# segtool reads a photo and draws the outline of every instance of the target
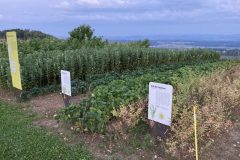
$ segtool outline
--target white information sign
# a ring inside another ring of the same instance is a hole
[[[170,126],[171,124],[172,105],[172,100],[173,90],[173,86],[164,84],[151,82],[149,84],[149,94],[148,113],[148,119]]]
[[[67,95],[70,96],[71,96],[71,80],[70,73],[69,71],[61,70],[61,83],[62,93]]]

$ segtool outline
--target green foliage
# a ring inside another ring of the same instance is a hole
[[[69,49],[69,48],[67,44],[64,40],[61,40],[53,38],[46,38],[42,39],[38,38],[33,38],[33,39],[26,41],[18,41],[19,48],[19,52],[23,55],[29,54],[33,54],[34,52],[41,51],[45,51],[62,50],[62,51],[65,50]]]
[[[70,37],[68,40],[69,47],[70,45],[72,49],[77,49],[83,47],[101,47],[108,43],[107,42],[102,40],[102,38],[100,37],[94,36],[94,31],[91,27],[90,25],[82,25],[74,29],[70,32],[69,31]]]
[[[112,72],[104,74],[100,74],[89,76],[86,77],[86,81],[76,80],[72,80],[72,85],[71,83],[72,89],[72,95],[74,96],[80,94],[84,94],[88,92],[93,90],[96,87],[100,85],[106,85],[112,81],[115,80],[129,78],[135,78],[147,73],[155,73],[161,71],[168,70],[172,68],[179,68],[183,66],[193,64],[190,62],[186,63],[180,63],[165,65],[161,65],[157,67],[155,67],[140,69],[133,71],[125,71],[121,73]],[[30,99],[32,97],[54,92],[60,92],[61,88],[59,84],[55,85],[51,85],[44,87],[33,87],[33,88],[29,90],[25,90],[22,92],[21,101],[25,101]]]
[[[210,73],[215,70],[229,66],[232,63],[226,62],[216,62],[214,63],[201,63],[197,65],[187,66],[176,69],[164,71],[160,71],[153,73],[148,73],[136,78],[128,78],[121,80],[116,80],[111,82],[107,85],[97,86],[93,91],[90,97],[87,101],[89,103],[81,103],[78,105],[68,108],[63,111],[63,115],[64,119],[69,120],[74,124],[78,124],[78,127],[83,130],[88,130],[92,132],[105,132],[107,124],[110,120],[114,118],[112,111],[114,110],[118,110],[120,106],[125,106],[143,99],[145,99],[148,93],[148,84],[152,81],[170,84],[173,85],[176,91],[175,92],[178,96],[174,97],[174,102],[178,100],[179,107],[184,106],[189,99],[191,88],[202,75]],[[177,121],[177,118],[183,112],[182,108],[175,108],[175,105],[173,108],[173,117],[176,118],[172,121]]]
[[[62,87],[58,84],[56,85],[51,85],[44,87],[34,87],[28,90],[23,90],[20,99],[21,101],[25,101],[30,100],[31,97],[35,97],[37,96],[46,94],[56,92],[60,92],[61,88]],[[72,96],[75,96],[79,94],[83,94],[88,92],[89,90],[89,84],[87,82],[76,80],[72,80],[71,83],[72,92]]]
[[[6,30],[0,31],[0,39],[6,39],[6,32],[13,31],[15,31],[17,34],[17,38],[23,40],[29,40],[27,39],[37,38],[41,39],[46,38],[54,38],[54,37],[48,34],[43,33],[39,31],[37,31],[26,29],[25,30],[19,29],[9,29],[11,30]]]
[[[72,30],[74,31],[69,32],[70,36],[70,40],[75,39],[79,41],[80,42],[84,40],[85,39],[89,39],[89,40],[93,38],[93,36],[94,30],[90,27],[92,26],[86,25],[82,25],[74,29]]]
[[[47,86],[60,84],[60,70],[63,69],[71,72],[71,78],[77,80],[86,81],[88,77],[100,74],[103,74],[111,72],[121,73],[127,70],[132,71],[140,68],[157,66],[163,64],[168,64],[182,62],[209,60],[215,60],[219,59],[219,55],[215,52],[209,50],[205,50],[197,49],[199,50],[176,51],[162,50],[158,49],[134,47],[130,45],[110,45],[100,49],[94,48],[82,48],[78,50],[68,50],[64,51],[56,50],[47,52],[45,51],[41,51],[26,55],[20,54],[21,76],[24,90],[29,90],[35,87],[39,88]],[[9,66],[7,58],[0,58],[0,85],[7,88],[11,88],[11,79]]]
[[[70,48],[66,42],[65,40],[61,40],[53,38],[42,38],[44,39],[36,38],[32,38],[34,39],[26,40],[27,41],[18,40],[18,48],[19,54],[20,56],[24,56],[28,54],[33,54],[36,52],[45,52],[57,50],[61,50],[62,51],[70,49]],[[8,58],[7,42],[4,40],[0,42],[0,58]]]
[[[136,47],[136,46],[140,47],[149,48],[150,46],[150,41],[147,39],[142,40],[144,41],[136,41],[128,42],[128,44]]]
[[[6,58],[8,54],[7,49],[7,43],[6,45],[5,41],[0,41],[0,57],[2,57]]]
[[[29,90],[34,87],[38,87],[39,88],[51,85],[56,85],[60,83],[60,70],[63,69],[71,72],[71,78],[79,80],[86,81],[87,77],[98,74],[102,74],[113,71],[120,73],[126,70],[132,71],[142,67],[146,67],[155,66],[163,64],[182,62],[205,60],[217,59],[220,57],[217,53],[207,50],[172,51],[156,49],[133,47],[130,45],[112,45],[101,49],[85,48],[77,50],[72,50],[62,51],[56,50],[49,52],[41,51],[26,55],[20,54],[21,76],[24,90]],[[0,84],[4,87],[11,88],[11,79],[9,66],[7,58],[0,58]]]
[[[184,66],[191,65],[195,64],[195,62],[178,62],[180,63],[167,64],[161,65],[154,67],[143,68],[132,71],[127,70],[121,73],[113,72],[108,73],[104,74],[100,74],[89,76],[87,77],[86,82],[82,82],[81,86],[86,86],[89,88],[84,92],[79,91],[75,93],[77,94],[82,93],[87,93],[86,92],[91,91],[90,92],[94,90],[97,86],[103,85],[107,85],[111,82],[115,80],[123,80],[131,78],[136,78],[146,74],[154,74],[158,72],[162,72],[164,71],[176,69],[180,68]],[[72,88],[76,87],[73,84],[75,83],[72,83]],[[81,84],[81,81],[80,82]]]
[[[64,159],[80,159],[84,160],[93,159],[83,146],[81,143],[76,146],[72,147],[64,145],[64,142],[54,135],[46,132],[47,131],[33,125],[34,116],[22,113],[19,109],[19,105],[18,107],[7,105],[1,102],[0,103],[0,134],[1,132],[0,141],[0,159],[3,160],[7,159],[16,160],[23,160],[36,159],[41,160]]]

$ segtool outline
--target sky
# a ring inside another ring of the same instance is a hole
[[[0,30],[16,28],[38,30],[51,34],[58,37],[67,37],[69,31],[78,26],[84,24],[89,24],[94,28],[96,35],[107,37],[141,36],[164,35],[179,35],[216,34],[221,35],[236,34],[240,34],[240,0],[0,0]]]

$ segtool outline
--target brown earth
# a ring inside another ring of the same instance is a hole
[[[234,124],[233,127],[226,129],[224,134],[222,134],[207,148],[204,151],[200,156],[200,159],[205,160],[239,160],[240,158],[240,123],[238,122]]]
[[[62,97],[60,93],[52,93],[54,94],[50,94],[42,96],[32,98],[30,102],[33,108],[33,111],[37,113],[38,114],[45,115],[46,117],[50,117],[54,115],[56,112],[58,110],[64,107],[64,105]],[[81,100],[87,98],[88,96],[87,94],[83,94],[81,95],[72,97],[70,101],[72,104],[76,104]]]

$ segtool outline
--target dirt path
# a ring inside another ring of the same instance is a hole
[[[239,160],[240,158],[240,122],[238,122],[234,124],[232,128],[224,130],[226,131],[226,132],[216,139],[214,143],[206,149],[205,149],[204,153],[200,156],[200,159],[205,160]]]
[[[57,93],[52,93],[54,94],[43,95],[45,96],[40,96],[32,98],[30,102],[33,108],[33,111],[39,114],[45,115],[46,117],[50,117],[54,115],[56,112],[58,110],[64,107],[63,99],[62,98],[61,94]],[[71,98],[71,103],[73,104],[77,104],[80,100],[85,99],[89,96],[87,94],[83,94],[81,95],[75,96]]]

